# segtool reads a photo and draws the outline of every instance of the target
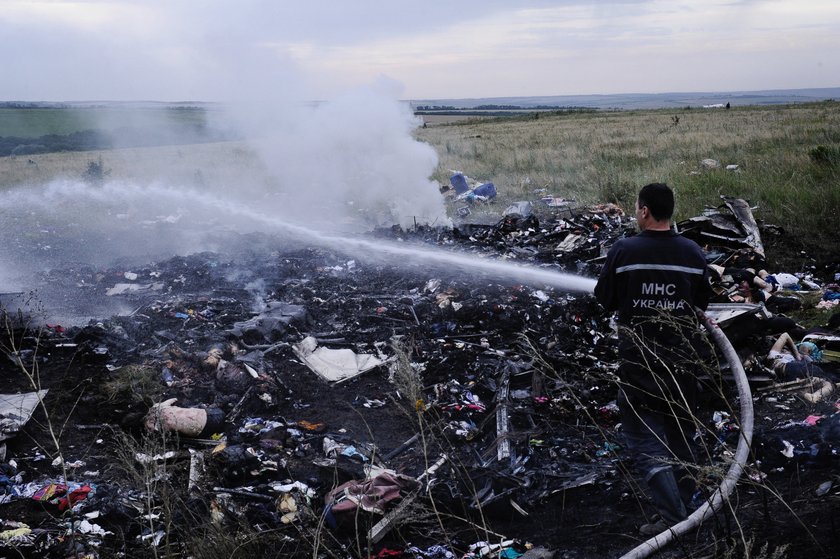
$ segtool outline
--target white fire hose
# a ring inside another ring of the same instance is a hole
[[[738,390],[741,411],[740,436],[733,461],[723,481],[708,501],[701,506],[686,519],[647,540],[622,556],[621,559],[644,559],[655,553],[678,537],[695,529],[718,510],[728,499],[735,487],[745,467],[751,446],[754,422],[752,396],[744,369],[739,358],[727,337],[716,323],[703,313],[698,311],[699,316],[703,319],[710,336],[723,353],[733,373]]]

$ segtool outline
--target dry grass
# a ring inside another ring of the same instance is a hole
[[[435,178],[448,183],[449,170],[459,170],[476,179],[495,183],[502,202],[536,198],[543,192],[588,203],[610,201],[631,207],[636,189],[649,182],[664,181],[674,186],[679,196],[679,218],[697,214],[705,204],[714,203],[720,193],[745,198],[760,206],[760,218],[786,226],[792,231],[808,233],[830,227],[840,207],[837,168],[828,169],[811,161],[809,151],[819,145],[836,146],[840,143],[840,103],[828,102],[806,105],[738,108],[729,110],[682,109],[547,115],[534,118],[500,119],[432,126],[417,130],[417,137],[435,147],[441,159]],[[718,160],[722,166],[738,165],[740,171],[704,170],[699,163],[706,158]]]
[[[244,180],[270,181],[259,159],[245,142],[222,142],[216,143],[120,149],[77,152],[64,152],[33,155],[0,157],[0,190],[20,185],[39,184],[60,178],[80,179],[90,163],[101,160],[110,180],[121,181],[133,181],[145,184],[164,181],[170,184],[191,187],[223,187],[234,188]]]

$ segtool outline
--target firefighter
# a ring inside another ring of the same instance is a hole
[[[610,249],[595,289],[596,297],[605,309],[617,312],[620,363],[618,374],[620,385],[618,399],[626,445],[644,476],[651,497],[660,517],[640,528],[642,535],[654,535],[687,517],[687,505],[696,487],[693,477],[683,465],[696,462],[693,440],[696,431],[697,375],[702,357],[708,355],[708,347],[697,320],[695,309],[706,310],[710,294],[706,261],[703,250],[693,241],[683,237],[671,229],[675,195],[668,185],[654,182],[643,187],[638,194],[635,211],[640,234],[619,240]]]

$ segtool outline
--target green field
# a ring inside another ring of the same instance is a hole
[[[0,108],[0,137],[37,138],[44,135],[51,134],[64,135],[94,127],[90,111],[84,110],[46,108],[28,109]]]
[[[37,138],[49,134],[65,135],[86,130],[96,129],[112,131],[127,127],[146,126],[189,126],[204,125],[206,121],[206,110],[199,108],[171,108],[165,107],[133,108],[111,107],[69,108],[18,108],[0,107],[0,137]]]

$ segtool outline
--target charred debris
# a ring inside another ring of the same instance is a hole
[[[84,310],[122,308],[122,313],[70,327],[50,322],[48,309],[37,309],[37,295],[4,294],[2,441],[0,488],[0,545],[28,557],[234,556],[238,554],[325,557],[436,557],[601,556],[629,549],[649,507],[639,495],[629,459],[623,452],[617,414],[612,322],[590,295],[402,263],[398,266],[323,248],[290,248],[263,236],[250,236],[236,255],[201,253],[128,269],[79,266],[42,275],[39,290],[61,293]],[[747,361],[759,418],[749,479],[756,484],[816,471],[818,499],[834,496],[840,430],[833,391],[840,338],[832,312],[834,271],[801,269],[785,274],[773,269],[761,238],[781,231],[756,223],[747,202],[724,197],[722,205],[677,226],[707,249],[710,264],[721,267],[713,282],[718,297],[710,310]],[[370,235],[597,278],[603,255],[615,240],[634,233],[634,225],[619,207],[554,205],[537,217],[529,204],[513,205],[496,224],[381,229]],[[705,422],[710,466],[724,464],[738,436],[727,363],[709,366]],[[780,379],[758,359],[768,336],[785,331],[811,336],[824,355],[820,378]],[[725,540],[733,525],[724,517],[749,513],[754,488],[743,492],[742,501],[703,528]],[[806,330],[783,313],[814,305],[825,300],[825,327]],[[760,267],[786,280],[769,289],[750,283],[738,270]],[[606,523],[615,526],[613,538],[598,538]],[[706,488],[717,481],[711,468]]]

